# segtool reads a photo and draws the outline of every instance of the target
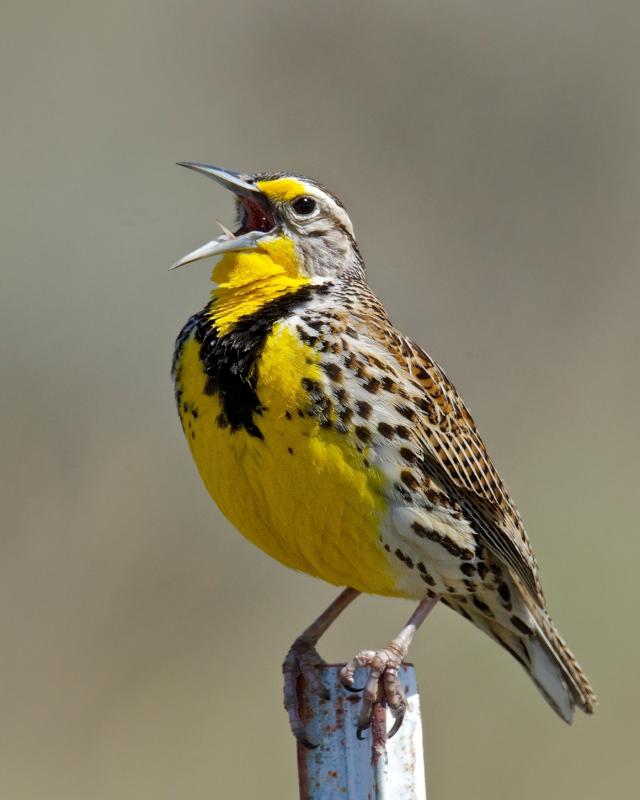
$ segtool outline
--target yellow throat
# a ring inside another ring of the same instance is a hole
[[[257,313],[265,304],[292,292],[310,283],[310,279],[300,274],[299,263],[294,244],[289,238],[283,236],[271,241],[262,243],[256,251],[233,252],[226,254],[214,268],[211,278],[217,285],[212,292],[212,298],[216,301],[211,305],[210,318],[220,336],[229,333],[240,318]]]

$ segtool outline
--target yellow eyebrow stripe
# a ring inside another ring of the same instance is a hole
[[[306,189],[302,183],[292,178],[278,178],[280,179],[258,181],[256,184],[257,188],[271,200],[278,202],[288,202],[306,193]]]

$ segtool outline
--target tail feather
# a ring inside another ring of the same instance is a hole
[[[531,676],[545,698],[554,709],[569,725],[572,721],[574,708],[578,697],[572,680],[567,676],[563,663],[559,661],[556,652],[550,648],[547,641],[542,636],[533,636],[530,641],[531,658],[530,671]]]
[[[545,613],[537,624],[537,631],[532,638],[534,656],[531,671],[532,676],[546,696],[547,692],[551,693],[558,681],[565,689],[564,695],[569,697],[570,711],[569,716],[563,715],[567,722],[571,723],[574,704],[587,714],[594,713],[597,697],[587,677],[550,619]],[[547,661],[552,665],[552,670],[555,680],[546,680],[545,669]],[[536,664],[536,653],[538,660]]]
[[[492,636],[519,661],[530,675],[551,707],[568,723],[572,723],[574,707],[577,706],[587,714],[593,714],[597,700],[596,696],[586,676],[549,618],[542,611],[531,615],[528,621],[532,624],[532,630],[530,634],[496,625],[490,626]]]

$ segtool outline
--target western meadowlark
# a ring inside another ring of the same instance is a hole
[[[173,366],[177,402],[183,429],[205,486],[224,514],[243,535],[283,564],[347,589],[293,644],[283,664],[286,707],[294,735],[310,746],[297,705],[295,685],[299,674],[320,694],[326,692],[313,667],[322,662],[314,646],[335,618],[360,592],[416,599],[420,604],[399,635],[381,650],[359,652],[341,672],[343,684],[351,689],[356,666],[370,668],[358,724],[358,736],[369,726],[373,704],[379,690],[396,718],[392,733],[400,726],[406,705],[396,672],[419,625],[439,600],[490,635],[525,668],[552,707],[569,723],[576,705],[591,714],[596,700],[591,686],[546,613],[536,562],[520,517],[486,451],[470,413],[444,372],[425,352],[395,329],[368,284],[349,216],[338,199],[314,180],[290,173],[244,175],[203,164],[182,163],[232,190],[236,196],[239,230],[223,234],[176,262],[176,267],[210,256],[222,256],[211,274],[215,285],[205,309],[191,317],[177,338]]]

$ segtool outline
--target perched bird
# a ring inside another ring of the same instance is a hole
[[[320,695],[326,692],[314,668],[322,661],[314,646],[333,620],[360,593],[412,598],[420,604],[399,635],[381,650],[359,652],[342,671],[341,680],[351,689],[356,666],[370,668],[358,722],[358,736],[369,726],[373,704],[380,689],[395,718],[392,734],[400,725],[407,704],[396,673],[417,628],[437,602],[442,602],[491,636],[523,666],[560,717],[571,723],[574,705],[591,714],[596,700],[592,687],[547,614],[535,559],[520,517],[486,451],[469,411],[439,365],[394,327],[368,284],[349,216],[338,199],[314,180],[290,173],[244,175],[204,164],[182,163],[233,191],[237,199],[238,231],[228,231],[176,262],[176,267],[211,256],[222,256],[211,275],[215,286],[204,309],[190,318],[177,338],[173,364],[176,398],[183,429],[204,484],[224,514],[244,536],[283,564],[345,588],[333,604],[294,642],[284,662],[285,702],[294,735],[310,746],[296,700],[296,680],[300,674]]]

